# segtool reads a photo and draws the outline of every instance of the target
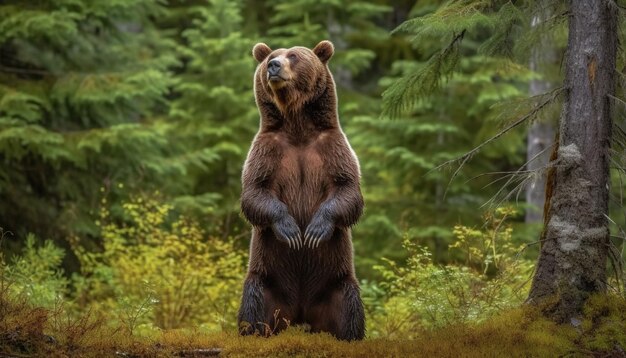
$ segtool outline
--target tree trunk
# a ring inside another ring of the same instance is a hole
[[[579,315],[588,295],[606,290],[606,270],[609,236],[607,216],[609,193],[609,151],[612,121],[610,96],[614,94],[617,38],[616,27],[617,10],[612,8],[610,0],[570,0],[569,36],[566,57],[565,98],[561,114],[559,146],[554,174],[556,179],[549,202],[548,214],[544,223],[544,230],[541,250],[528,301],[533,303],[554,302],[550,313],[557,321],[566,322]]]
[[[527,139],[527,170],[536,171],[540,171],[549,163],[550,151],[546,150],[554,141],[555,132],[553,122],[544,118],[538,118],[529,129]],[[544,174],[536,176],[526,189],[526,203],[528,207],[525,214],[525,223],[536,223],[541,221],[543,217],[543,213],[545,194],[546,178]],[[556,51],[552,42],[549,38],[542,37],[538,44],[533,48],[530,63],[530,69],[536,72],[546,72],[542,71],[548,64],[552,64],[556,58]],[[547,79],[541,78],[530,81],[530,95],[535,96],[548,92],[552,86]],[[547,10],[546,1],[539,1],[538,8],[542,10],[539,10],[537,15],[533,16],[531,24],[532,27],[537,27],[551,15]]]

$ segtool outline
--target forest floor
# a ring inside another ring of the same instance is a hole
[[[236,332],[204,333],[194,329],[164,331],[151,337],[140,337],[125,329],[108,327],[105,322],[86,318],[64,322],[50,322],[56,320],[40,310],[21,311],[25,306],[14,306],[10,313],[6,304],[0,310],[0,357],[178,357],[233,356],[260,356],[282,357],[290,356],[325,357],[543,357],[570,356],[626,357],[626,305],[623,300],[607,299],[602,297],[591,301],[580,321],[575,320],[574,324],[558,325],[543,318],[537,309],[524,308],[503,312],[498,316],[478,324],[457,324],[434,330],[413,333],[411,338],[390,339],[372,338],[357,342],[338,341],[327,334],[309,334],[295,326],[273,337],[239,337]],[[44,327],[53,323],[56,330],[51,332]]]

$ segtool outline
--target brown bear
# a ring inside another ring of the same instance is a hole
[[[360,188],[360,170],[357,158],[338,122],[335,83],[327,65],[334,52],[332,42],[323,41],[312,49],[304,47],[272,50],[262,42],[254,46],[253,55],[259,63],[254,76],[255,99],[261,116],[260,129],[254,139],[243,169],[241,205],[243,215],[253,226],[248,273],[244,283],[242,300],[238,318],[242,334],[277,332],[292,324],[308,324],[312,332],[328,332],[342,340],[361,340],[365,333],[364,311],[354,270],[351,228],[362,214],[364,203]]]

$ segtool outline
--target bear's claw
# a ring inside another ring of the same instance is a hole
[[[278,220],[271,226],[278,240],[288,244],[289,248],[294,249],[301,247],[301,233],[299,228],[292,216],[286,216]]]
[[[334,224],[329,220],[325,219],[323,215],[316,215],[307,228],[305,232],[305,236],[304,245],[312,249],[319,247],[320,243],[330,238],[332,234],[334,228]]]

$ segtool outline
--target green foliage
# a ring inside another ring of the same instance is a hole
[[[385,258],[386,265],[375,266],[384,278],[379,287],[365,284],[364,295],[370,299],[373,295],[379,296],[367,307],[371,318],[367,321],[369,335],[392,338],[409,337],[415,338],[424,328],[441,327],[459,323],[480,322],[502,311],[519,305],[526,298],[524,286],[530,276],[532,263],[516,258],[519,248],[512,246],[512,227],[503,221],[514,212],[510,209],[500,209],[495,215],[487,218],[486,229],[478,230],[458,225],[454,230],[456,241],[449,247],[463,251],[466,262],[465,266],[434,264],[430,251],[405,238],[403,244],[408,253],[407,265],[402,266]]]
[[[168,329],[200,324],[210,331],[234,327],[234,320],[240,297],[240,285],[244,272],[245,254],[234,246],[232,239],[223,241],[218,238],[207,236],[197,223],[185,217],[171,217],[171,206],[161,203],[155,199],[139,197],[123,205],[124,223],[114,222],[108,209],[102,208],[98,225],[102,229],[103,252],[88,252],[76,245],[77,254],[82,264],[82,276],[76,276],[77,298],[81,305],[94,308],[98,311],[115,312],[131,331],[141,325],[153,326]]]
[[[463,38],[465,31],[454,36],[449,45],[432,57],[422,66],[409,75],[402,77],[383,92],[383,107],[382,116],[387,116],[396,118],[413,107],[420,98],[427,96],[440,88],[443,77],[448,77],[456,68],[459,58],[459,45]]]
[[[404,113],[410,112],[416,102],[423,98],[432,96],[458,69],[459,57],[468,57],[476,54],[482,56],[491,62],[491,66],[501,71],[511,67],[526,68],[531,47],[535,46],[540,36],[546,37],[562,30],[562,16],[555,16],[541,23],[529,15],[536,17],[541,13],[554,13],[560,10],[559,6],[537,2],[514,4],[508,1],[463,0],[465,1],[446,1],[441,6],[433,8],[426,7],[426,12],[404,22],[393,31],[397,33],[408,33],[414,45],[428,52],[436,51],[424,64],[396,81],[383,94],[383,116],[399,117]],[[530,29],[531,20],[536,24]],[[462,42],[470,42],[462,46]],[[507,100],[506,96],[499,99]]]
[[[65,298],[63,296],[67,289],[68,281],[63,275],[63,271],[59,268],[64,255],[64,251],[58,248],[50,241],[46,241],[39,247],[33,234],[29,234],[26,238],[25,246],[21,255],[15,256],[11,263],[7,266],[0,260],[3,280],[14,283],[10,287],[13,293],[22,297],[33,305],[50,309]]]
[[[404,22],[393,31],[396,32],[410,32],[412,35],[411,41],[417,44],[437,38],[443,34],[456,33],[467,31],[473,32],[481,30],[483,28],[491,28],[493,20],[484,14],[483,10],[491,5],[490,1],[476,0],[466,0],[462,1],[447,1],[431,13],[425,14],[408,20]]]
[[[429,96],[441,87],[441,83],[454,72],[459,61],[461,43],[467,33],[475,37],[491,33],[490,38],[498,37],[501,32],[501,28],[495,29],[495,23],[502,17],[494,16],[488,16],[487,11],[493,6],[492,1],[472,0],[448,1],[436,8],[428,8],[427,13],[404,22],[393,31],[397,33],[409,33],[411,37],[411,42],[427,51],[433,48],[442,47],[441,40],[450,41],[442,49],[430,57],[424,65],[414,70],[408,75],[403,76],[383,93],[383,116],[397,117],[409,111],[419,99]],[[513,18],[506,23],[498,23],[507,26],[519,19]],[[514,7],[506,3],[502,8]]]

